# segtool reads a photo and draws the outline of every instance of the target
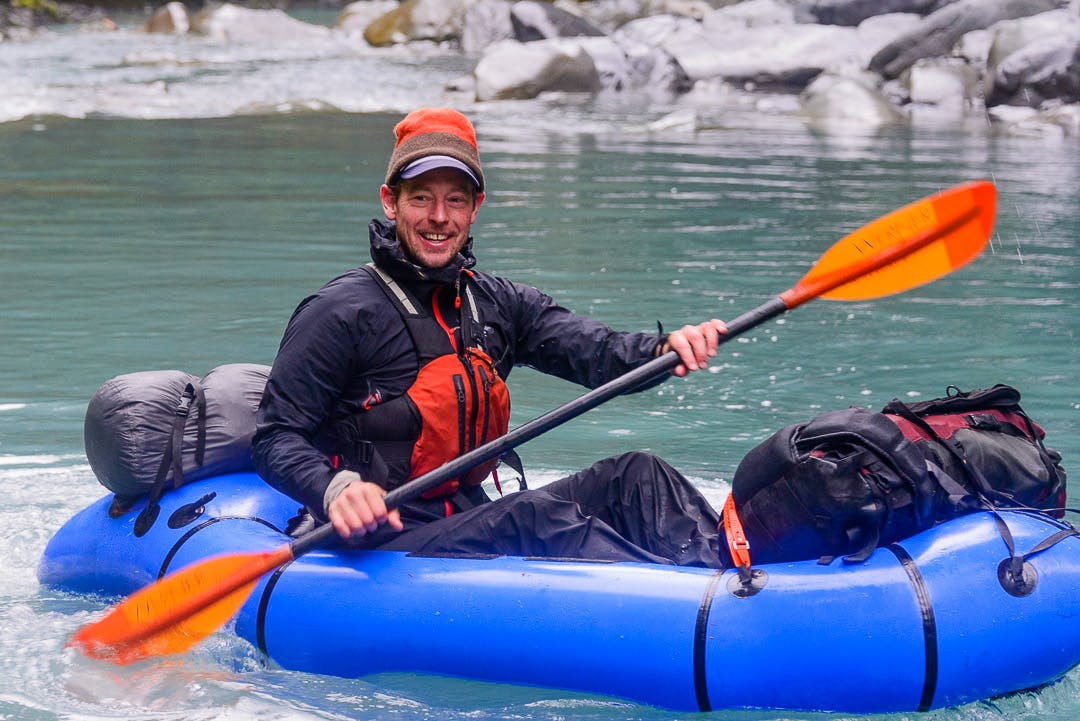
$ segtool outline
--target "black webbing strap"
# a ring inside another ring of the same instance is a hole
[[[515,449],[510,449],[500,456],[499,463],[507,466],[518,474],[518,490],[521,491],[527,490],[527,482],[522,460]]]
[[[1065,539],[1074,536],[1080,536],[1080,531],[1070,525],[1066,528],[1062,528],[1041,541],[1025,553],[1017,553],[1014,540],[1010,530],[1005,522],[996,511],[991,511],[1000,535],[1004,541],[1010,555],[998,564],[997,573],[999,584],[1009,594],[1018,597],[1023,597],[1032,593],[1037,587],[1039,575],[1036,569],[1026,562],[1029,558],[1056,545]]]
[[[141,537],[152,527],[160,511],[159,501],[166,487],[170,472],[172,472],[172,484],[174,488],[183,484],[183,442],[187,421],[194,405],[196,413],[196,435],[195,462],[198,467],[204,462],[206,442],[206,402],[204,390],[199,380],[187,384],[176,406],[170,436],[165,448],[149,493],[148,503],[136,519],[134,526],[134,536]]]
[[[1061,529],[1039,542],[1026,553],[1017,553],[1013,536],[1007,524],[995,510],[990,512],[1009,553],[1010,570],[1014,573],[1019,575],[1022,569],[1023,563],[1030,558],[1054,546],[1066,538],[1073,536],[1080,537],[1080,531],[1072,527]]]

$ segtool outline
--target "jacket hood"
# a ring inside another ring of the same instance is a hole
[[[463,269],[471,268],[477,263],[472,251],[473,238],[470,236],[461,250],[452,262],[446,266],[434,269],[418,266],[407,257],[396,235],[396,223],[374,219],[369,224],[370,248],[371,257],[375,264],[397,280],[421,280],[442,283],[453,283]]]

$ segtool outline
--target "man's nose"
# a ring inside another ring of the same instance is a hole
[[[444,201],[436,199],[431,206],[430,215],[431,220],[438,222],[445,222],[448,218],[447,207]]]

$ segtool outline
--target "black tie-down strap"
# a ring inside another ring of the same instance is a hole
[[[1005,591],[1014,596],[1021,597],[1026,596],[1034,591],[1038,581],[1038,573],[1032,565],[1028,563],[1028,559],[1052,547],[1066,538],[1073,536],[1080,536],[1080,532],[1073,526],[1061,529],[1039,542],[1026,553],[1017,553],[1013,536],[1010,529],[997,511],[990,511],[999,532],[1009,552],[1009,556],[1001,561],[997,570],[999,582]]]
[[[134,536],[141,537],[152,527],[160,512],[159,501],[164,491],[171,469],[173,487],[179,487],[183,482],[183,444],[186,425],[193,406],[196,413],[197,426],[196,431],[195,466],[203,465],[206,445],[206,402],[204,390],[198,380],[187,384],[180,398],[175,411],[171,433],[165,448],[149,494],[148,504],[137,517],[134,526]]]

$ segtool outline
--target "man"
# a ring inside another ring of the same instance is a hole
[[[536,289],[474,270],[470,231],[484,199],[485,183],[473,126],[464,115],[447,108],[423,108],[407,115],[395,128],[395,144],[380,197],[386,221],[373,220],[369,227],[372,264],[341,274],[299,305],[287,327],[261,403],[254,443],[255,466],[267,482],[304,504],[314,519],[329,519],[342,538],[364,547],[429,552],[561,556],[722,567],[730,564],[717,544],[718,515],[689,483],[662,460],[639,452],[611,458],[543,488],[519,492],[490,502],[480,485],[492,466],[476,469],[390,511],[382,500],[386,491],[506,432],[510,401],[503,381],[514,365],[525,365],[594,388],[672,349],[680,356],[677,377],[705,366],[726,327],[717,319],[662,336],[617,332],[596,321],[573,314]]]

